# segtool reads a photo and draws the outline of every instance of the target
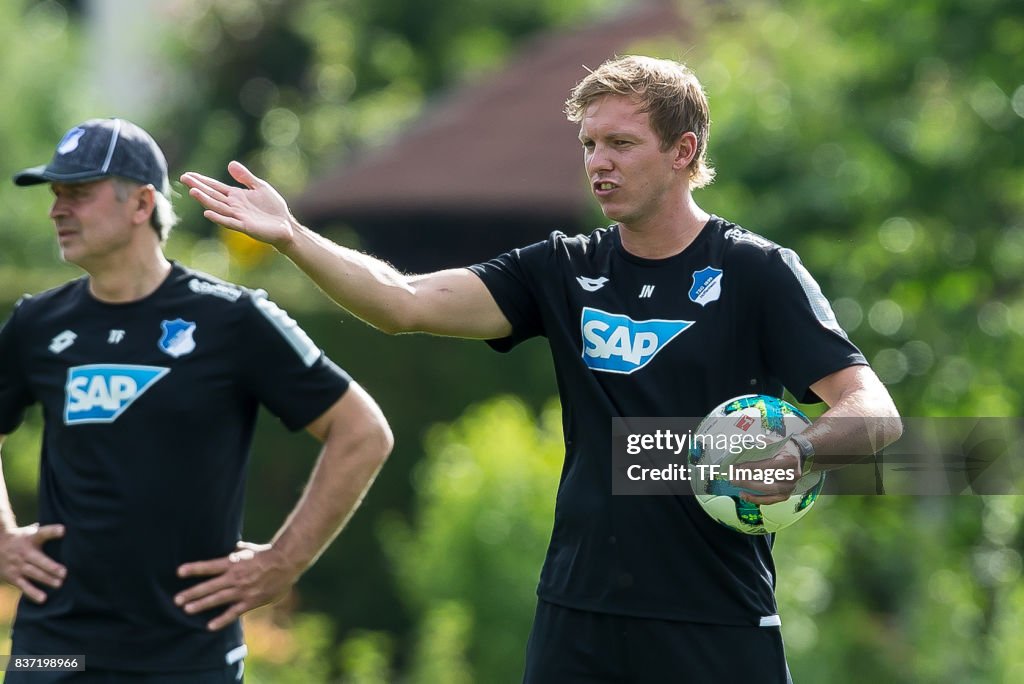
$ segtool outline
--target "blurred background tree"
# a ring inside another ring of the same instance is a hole
[[[543,557],[552,526],[551,516],[563,453],[560,413],[556,404],[549,405],[538,420],[520,400],[509,396],[472,407],[451,427],[437,427],[427,436],[425,460],[412,472],[417,494],[413,515],[415,527],[393,519],[381,531],[406,601],[420,618],[420,644],[413,663],[413,682],[456,681],[435,675],[438,649],[422,647],[440,632],[436,622],[461,620],[468,627],[457,652],[466,659],[465,671],[476,674],[470,681],[499,681],[522,669],[524,641],[521,626],[532,623],[539,570],[538,559]]]
[[[696,197],[702,206],[796,249],[834,303],[838,317],[890,387],[905,416],[1021,415],[1024,239],[1024,6],[1015,0],[753,1],[679,4],[692,27],[677,40],[638,44],[635,50],[683,59],[692,65],[709,92],[713,122],[710,151],[719,179]],[[201,269],[270,291],[328,351],[377,397],[395,427],[399,445],[359,516],[284,604],[249,617],[249,678],[255,682],[517,682],[559,469],[558,419],[546,400],[556,392],[545,347],[536,341],[499,360],[481,344],[433,338],[387,338],[340,313],[272,252],[204,223],[194,203],[178,201],[185,220],[168,246],[173,255]],[[611,0],[547,0],[414,3],[310,0],[200,0],[156,3],[161,37],[148,47],[162,64],[159,96],[141,120],[165,146],[173,169],[198,168],[215,174],[236,157],[292,196],[327,164],[345,161],[407,126],[445,89],[496,73],[526,37],[547,27],[578,25],[625,5]],[[788,650],[796,681],[977,682],[1024,681],[1021,502],[1018,497],[833,497],[776,541],[779,593]],[[8,173],[48,158],[59,135],[74,121],[110,113],[110,99],[87,78],[87,18],[99,2],[16,1],[0,4],[0,77],[17,99],[0,114],[0,136]],[[57,263],[46,219],[47,193],[0,184],[6,222],[0,234],[0,296],[4,312],[19,294],[52,286],[78,272]],[[254,458],[245,534],[268,537],[296,497],[310,466],[313,444],[298,445],[275,421],[262,420]],[[20,519],[32,520],[40,419],[36,415],[4,445],[4,468]],[[0,622],[10,619],[14,595],[1,591]],[[469,407],[511,390],[521,397]],[[339,239],[358,246],[354,233],[338,232]]]
[[[0,77],[17,105],[5,107],[0,115],[0,145],[4,148],[5,174],[50,157],[55,146],[54,133],[68,129],[67,120],[77,121],[90,111],[91,98],[78,81],[67,73],[67,64],[73,64],[80,49],[78,34],[65,9],[57,3],[11,2],[0,7]],[[0,299],[7,301],[20,287],[47,286],[51,281],[33,277],[32,270],[40,261],[44,267],[52,265],[56,253],[52,233],[47,229],[46,216],[47,199],[42,192],[26,194],[8,182],[0,183],[0,202],[5,210],[4,228],[0,233]],[[66,276],[76,272],[73,268],[58,269]]]

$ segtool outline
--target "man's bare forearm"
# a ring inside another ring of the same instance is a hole
[[[204,216],[215,223],[271,244],[288,257],[339,305],[367,323],[387,333],[418,332],[477,339],[494,339],[511,334],[511,325],[481,280],[468,269],[454,269],[407,277],[381,260],[338,245],[299,224],[292,215],[283,197],[271,186],[236,161],[228,165],[229,174],[244,187],[232,186],[193,171],[181,175],[182,182],[190,188],[189,194],[205,207]]]
[[[849,389],[802,434],[814,445],[813,469],[828,470],[863,461],[897,440],[902,434],[902,422],[896,408],[884,386],[873,380]]]
[[[327,429],[322,450],[303,494],[271,542],[274,549],[300,573],[311,566],[344,527],[358,508],[390,452],[392,445],[391,434],[382,415],[356,424],[350,422],[334,422]],[[366,409],[376,414],[376,405],[369,405]],[[348,391],[362,393],[361,389],[353,387]]]
[[[17,528],[16,519],[11,506],[2,467],[2,447],[7,435],[0,435],[0,531],[8,532]]]
[[[383,261],[349,248],[343,247],[293,221],[293,235],[288,244],[280,246],[281,252],[291,260],[340,306],[365,322],[387,333],[407,332],[413,330],[408,312],[417,291],[409,282],[407,277]]]
[[[482,281],[467,268],[451,269],[420,275],[404,275],[382,260],[338,245],[292,220],[289,240],[277,244],[278,249],[288,257],[340,306],[367,323],[389,334],[416,332],[473,339],[490,339],[504,337],[511,333],[511,326]]]

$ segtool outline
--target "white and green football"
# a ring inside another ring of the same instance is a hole
[[[811,422],[799,409],[784,400],[766,395],[744,395],[724,402],[709,413],[696,430],[696,434],[705,438],[692,440],[689,452],[691,483],[698,502],[713,519],[735,531],[747,534],[760,535],[774,533],[794,523],[808,513],[822,489],[825,479],[825,472],[817,471],[804,475],[799,479],[792,495],[785,501],[764,505],[747,502],[740,498],[741,490],[730,482],[730,474],[735,474],[744,462],[771,458],[790,436],[805,429]],[[728,448],[739,444],[767,446],[741,449]]]

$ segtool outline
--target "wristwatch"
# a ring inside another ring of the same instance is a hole
[[[797,433],[788,438],[795,444],[799,453],[801,467],[801,471],[805,472],[815,454],[815,450],[813,445],[804,435]]]

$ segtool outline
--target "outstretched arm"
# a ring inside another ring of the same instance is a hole
[[[323,448],[303,495],[271,542],[263,545],[240,542],[236,550],[226,557],[183,564],[178,570],[179,577],[212,577],[176,595],[175,603],[191,614],[226,605],[225,611],[208,623],[209,630],[220,630],[248,611],[281,598],[339,533],[360,504],[392,447],[392,436],[385,418],[372,398],[354,382],[342,398],[306,429],[323,442]]]
[[[44,542],[64,536],[63,525],[45,525],[34,524],[18,528],[9,500],[6,484],[0,468],[0,579],[20,589],[32,602],[43,604],[48,596],[36,584],[56,589],[60,587],[66,574],[66,568],[46,555],[41,548]],[[6,435],[0,435],[0,448],[4,442]]]
[[[452,269],[424,275],[406,276],[379,259],[338,245],[303,226],[292,216],[284,199],[270,184],[254,175],[240,163],[232,161],[227,170],[243,187],[236,187],[194,172],[183,173],[180,180],[190,188],[189,194],[205,208],[204,216],[211,221],[271,244],[290,259],[343,308],[386,333],[420,332],[477,339],[501,338],[511,334],[511,326],[481,280],[467,269]]]

